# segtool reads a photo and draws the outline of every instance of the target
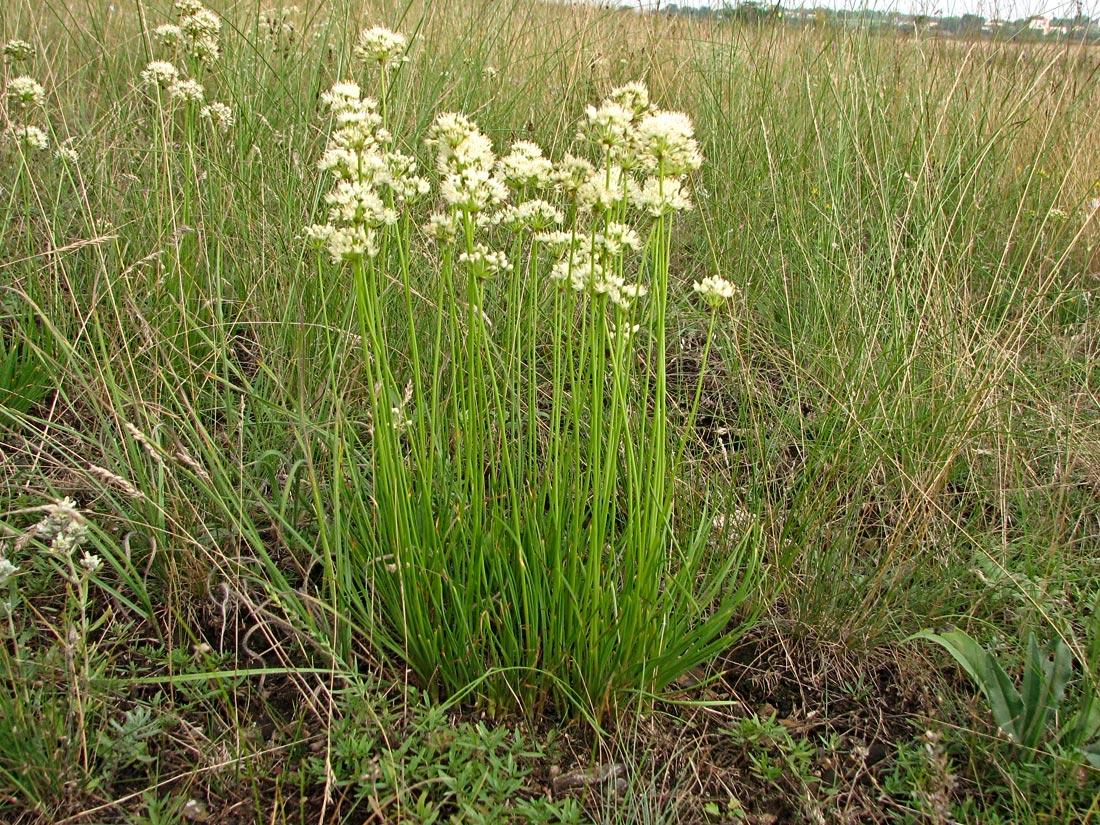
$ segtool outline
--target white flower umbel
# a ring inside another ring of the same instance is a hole
[[[96,573],[102,566],[102,561],[101,556],[84,551],[79,563],[81,567],[90,575]]]
[[[436,165],[439,173],[445,175],[455,173],[468,168],[491,171],[495,160],[491,141],[480,132],[475,124],[463,115],[454,113],[442,113],[437,116],[429,130],[425,144],[436,151]]]
[[[605,103],[598,108],[590,105],[586,110],[586,120],[579,137],[586,138],[606,150],[627,148],[632,143],[634,112],[615,103]]]
[[[594,170],[587,180],[577,189],[576,198],[578,205],[584,209],[602,213],[610,211],[626,201],[628,193],[628,178],[621,167],[614,166]]]
[[[464,252],[459,255],[459,261],[468,264],[475,273],[482,277],[488,277],[503,272],[508,272],[512,270],[512,266],[504,252],[491,250],[483,244],[476,243],[472,252]]]
[[[702,160],[694,134],[691,119],[683,113],[661,111],[642,117],[636,128],[637,149],[644,166],[667,176],[678,176],[696,170],[701,166]]]
[[[203,107],[200,112],[200,116],[224,133],[230,130],[233,126],[235,122],[235,117],[233,111],[227,104],[215,101]]]
[[[390,68],[402,62],[407,44],[407,38],[403,35],[383,27],[373,27],[363,31],[360,35],[358,44],[354,50],[355,57],[366,63],[376,63],[384,69]]]
[[[14,124],[5,132],[6,138],[26,151],[44,151],[48,148],[49,142],[47,134],[41,129],[32,125]]]
[[[565,195],[571,199],[575,196],[580,187],[584,185],[595,172],[593,165],[585,159],[567,153],[557,166],[553,174],[554,183]]]
[[[27,76],[21,76],[13,79],[9,82],[5,93],[9,103],[22,109],[34,107],[42,107],[45,103],[46,96],[44,87],[34,78]]]
[[[322,98],[332,113],[336,126],[318,166],[321,170],[331,172],[336,181],[324,200],[329,207],[326,224],[316,224],[305,229],[306,238],[328,251],[334,262],[376,257],[379,251],[379,230],[398,222],[398,213],[393,206],[427,195],[428,183],[415,174],[416,166],[414,159],[399,152],[384,149],[393,141],[382,125],[382,118],[376,110],[377,103],[374,99],[361,97],[360,86],[348,80],[336,83]]]
[[[179,79],[169,85],[168,90],[170,98],[187,104],[202,104],[204,97],[204,88],[200,83],[192,79]]]
[[[183,37],[183,32],[179,25],[172,24],[163,24],[154,28],[153,35],[154,39],[161,45],[169,48],[177,46]]]
[[[79,155],[77,151],[68,146],[59,146],[54,153],[54,157],[64,164],[73,165],[79,162]]]
[[[145,86],[151,88],[157,87],[165,89],[179,79],[179,72],[175,65],[169,61],[151,61],[140,74],[140,78]]]
[[[691,210],[692,203],[679,178],[659,178],[653,177],[645,180],[641,187],[631,180],[629,187],[629,198],[632,205],[639,210],[656,218],[673,212]]]
[[[538,233],[562,224],[564,220],[562,212],[547,201],[539,199],[532,199],[513,206],[508,206],[496,215],[496,222],[517,231],[524,229]]]
[[[430,215],[428,221],[423,227],[424,233],[437,242],[444,245],[453,244],[457,237],[460,215],[456,212],[438,212]]]
[[[500,175],[508,186],[518,189],[529,188],[542,188],[550,185],[553,181],[554,164],[543,156],[542,149],[537,144],[527,141],[518,141],[513,143],[508,153],[500,158],[498,165]]]
[[[3,46],[2,52],[6,62],[11,63],[28,61],[34,57],[36,53],[35,47],[31,44],[24,40],[18,39],[12,39]]]
[[[212,63],[220,57],[219,37],[222,23],[215,13],[198,3],[185,3],[185,9],[180,9],[179,25],[182,35],[180,44],[190,56],[205,63]]]
[[[636,119],[651,112],[653,108],[650,103],[648,90],[644,83],[635,81],[614,89],[608,96],[605,102],[617,105],[630,111]]]
[[[700,296],[707,305],[713,308],[717,308],[727,301],[735,299],[739,293],[737,286],[719,275],[705,277],[701,282],[694,283],[693,288]]]

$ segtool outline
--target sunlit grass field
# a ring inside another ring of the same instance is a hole
[[[900,37],[826,27],[755,26],[537,1],[380,2],[10,0],[0,13],[0,603],[0,823],[315,822],[501,823],[1089,822],[1100,816],[1100,52],[1085,46]]]

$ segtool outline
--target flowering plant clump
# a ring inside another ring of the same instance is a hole
[[[641,83],[628,84],[588,111],[579,132],[583,150],[554,163],[535,142],[517,141],[498,157],[491,140],[462,112],[440,112],[427,131],[425,146],[433,155],[434,185],[420,174],[415,160],[397,151],[387,120],[387,77],[406,49],[404,37],[377,27],[362,33],[355,55],[380,74],[378,97],[365,96],[356,81],[337,82],[322,97],[333,125],[317,168],[331,177],[323,222],[305,227],[305,237],[320,249],[318,278],[327,280],[325,259],[350,267],[369,395],[369,436],[358,441],[362,454],[340,470],[353,535],[328,562],[337,611],[355,624],[375,628],[380,641],[408,661],[431,691],[451,694],[476,682],[487,705],[537,709],[549,703],[604,717],[642,693],[656,692],[723,644],[734,609],[745,597],[753,558],[752,531],[713,578],[699,577],[708,518],[691,538],[673,531],[672,506],[680,450],[670,442],[664,356],[673,217],[691,206],[687,178],[703,162],[687,114],[658,111]],[[418,224],[433,242],[423,263],[409,233]],[[708,278],[707,289],[724,296],[732,286]],[[652,393],[652,403],[637,404],[638,392]]]

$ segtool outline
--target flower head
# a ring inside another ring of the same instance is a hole
[[[180,26],[173,24],[163,24],[155,28],[153,32],[154,39],[163,46],[170,47],[176,46],[180,41],[183,36],[183,32]]]
[[[382,27],[373,27],[363,31],[360,36],[359,42],[354,51],[355,57],[365,62],[375,62],[385,70],[402,62],[407,43],[406,36]]]
[[[235,117],[232,109],[224,103],[215,101],[203,107],[200,112],[200,116],[225,133],[235,124]]]
[[[693,288],[710,307],[717,308],[727,301],[735,299],[738,295],[739,291],[736,285],[720,276],[716,275],[706,277],[700,282],[694,283]]]
[[[6,90],[6,96],[11,103],[24,109],[30,107],[42,107],[45,103],[45,89],[37,80],[28,76],[21,76],[10,80]]]
[[[48,137],[44,131],[36,126],[21,124],[12,124],[5,133],[7,138],[26,151],[43,151],[47,149],[49,144]]]
[[[551,161],[543,156],[541,147],[530,141],[518,141],[513,143],[508,154],[502,156],[498,162],[499,171],[507,185],[520,189],[526,187],[538,188],[547,186],[552,182],[554,169]]]
[[[623,149],[629,146],[632,138],[634,114],[631,110],[615,103],[605,103],[598,108],[590,105],[586,110],[586,121],[579,136],[588,139],[605,149]]]
[[[698,169],[703,161],[694,137],[692,121],[683,113],[661,111],[645,116],[638,124],[636,132],[638,152],[646,166],[667,176],[681,175]]]
[[[19,39],[12,39],[3,46],[2,52],[6,62],[10,63],[27,61],[33,58],[36,54],[36,50],[34,46],[26,41]]]
[[[76,164],[79,160],[79,153],[69,146],[62,145],[57,148],[54,153],[55,158],[65,164]]]
[[[96,554],[92,554],[85,550],[79,563],[82,568],[90,575],[98,571],[102,565],[102,560],[100,556]]]
[[[476,243],[472,252],[464,252],[459,255],[459,261],[466,263],[473,268],[478,275],[486,277],[502,272],[509,272],[513,268],[506,255],[503,251],[493,251],[483,244]]]
[[[202,104],[204,97],[204,89],[202,85],[193,79],[179,79],[171,84],[168,88],[169,96],[173,99],[178,100],[187,104]]]
[[[143,83],[150,88],[157,87],[166,89],[179,78],[179,71],[173,64],[167,61],[151,61],[141,73],[140,77]]]
[[[629,197],[631,204],[641,211],[646,212],[655,218],[676,211],[685,211],[692,208],[691,199],[684,189],[680,178],[661,178],[653,177],[645,180],[641,187],[631,180],[629,187]]]
[[[516,230],[526,229],[533,232],[541,233],[555,226],[562,224],[564,217],[561,211],[545,200],[539,199],[532,199],[504,209],[497,217],[497,222]]]
[[[648,90],[644,83],[635,81],[613,90],[606,99],[607,103],[614,104],[632,112],[635,119],[649,113],[653,108],[650,103]]]
[[[596,169],[578,189],[576,195],[577,202],[582,208],[598,212],[606,212],[625,201],[628,193],[628,178],[621,167],[613,166],[604,169]]]

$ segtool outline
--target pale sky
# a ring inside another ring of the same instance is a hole
[[[784,7],[794,8],[800,5],[809,8],[820,6],[848,9],[870,8],[885,11],[895,10],[904,13],[917,13],[941,16],[956,16],[969,13],[975,13],[987,18],[994,17],[1011,20],[1034,15],[1044,15],[1050,17],[1073,17],[1078,11],[1078,4],[1073,0],[800,0],[779,0]],[[683,6],[706,6],[723,7],[721,0],[661,0],[661,5],[666,6],[671,2]],[[1100,15],[1100,0],[1080,0],[1080,12],[1096,20]],[[622,5],[637,6],[638,0],[619,0]],[[644,5],[652,6],[655,0],[642,0]],[[770,5],[769,0],[757,0],[764,5]],[[730,0],[729,5],[736,6],[738,0]]]

